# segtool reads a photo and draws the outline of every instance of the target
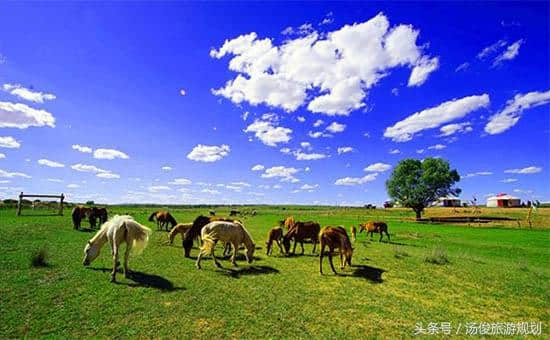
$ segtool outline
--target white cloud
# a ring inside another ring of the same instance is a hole
[[[251,185],[249,183],[245,182],[231,182],[230,184],[235,186],[246,187],[251,187]]]
[[[48,178],[47,181],[56,183],[60,183],[64,181],[60,179],[51,178]]]
[[[206,188],[200,191],[203,193],[206,193],[214,195],[217,195],[221,193],[220,191],[214,189],[210,189]]]
[[[368,182],[373,181],[377,178],[378,173],[372,173],[362,177],[348,177],[337,179],[334,184],[336,185],[343,186],[350,186],[361,185]]]
[[[265,172],[260,176],[263,178],[281,178],[281,181],[290,182],[294,183],[299,181],[294,175],[299,171],[298,169],[291,167],[278,166],[274,166],[265,170]]]
[[[301,142],[300,145],[303,149],[310,150],[312,149],[311,143],[307,142]]]
[[[387,171],[393,167],[389,164],[383,163],[378,162],[367,166],[368,167],[364,168],[364,171],[371,172],[383,172]]]
[[[517,179],[511,178],[506,178],[508,179],[504,179],[499,182],[506,183],[513,183],[518,181]]]
[[[282,149],[281,147],[280,152],[284,154],[288,154],[291,153],[291,149],[287,147],[283,148]]]
[[[536,91],[525,94],[518,94],[512,99],[507,101],[504,109],[498,113],[490,117],[488,122],[485,127],[485,132],[492,135],[501,133],[514,126],[518,122],[522,115],[524,110],[532,108],[550,103],[550,90],[543,92]]]
[[[308,136],[315,139],[322,137],[332,137],[332,135],[330,134],[325,133],[318,131],[317,132],[309,131]]]
[[[25,129],[32,126],[37,127],[47,126],[51,127],[55,127],[55,119],[52,114],[44,110],[38,110],[21,103],[0,102],[0,128],[7,127]]]
[[[0,169],[0,177],[5,178],[10,178],[19,177],[26,178],[30,178],[32,177],[24,173],[18,172],[10,172]]]
[[[399,154],[402,152],[398,149],[392,149],[388,152],[391,154]]]
[[[166,171],[168,172],[173,170],[173,168],[169,166],[165,166],[161,167],[161,170]]]
[[[415,134],[423,130],[439,127],[441,125],[456,119],[462,118],[469,113],[489,105],[490,101],[488,94],[470,96],[445,102],[435,107],[429,108],[413,114],[405,119],[386,129],[383,136],[397,142],[403,142],[411,140]]]
[[[500,40],[486,47],[482,50],[482,51],[478,53],[477,58],[479,59],[483,59],[491,54],[495,53],[496,51],[505,46],[506,46],[507,42],[508,41],[502,40]]]
[[[180,93],[181,96],[185,96],[186,95],[186,91],[183,89],[181,89],[179,93]]]
[[[109,149],[99,148],[94,151],[93,156],[94,158],[99,159],[107,159],[111,160],[117,158],[125,159],[129,159],[129,157],[126,153],[113,149]]]
[[[438,144],[430,146],[427,148],[430,150],[441,150],[446,148],[446,145],[441,144]]]
[[[260,171],[264,170],[265,167],[263,165],[259,164],[256,165],[251,168],[252,171]]]
[[[348,153],[353,151],[354,150],[353,147],[347,146],[343,146],[345,147],[338,147],[337,149],[337,153],[340,154]]]
[[[319,184],[309,185],[311,184],[305,184],[300,187],[300,190],[313,190],[318,188],[319,186]]]
[[[169,184],[176,185],[188,185],[192,184],[192,181],[188,179],[184,178],[176,178],[171,182],[169,182]]]
[[[100,173],[106,173],[111,172],[106,170],[98,168],[95,166],[78,163],[78,164],[73,165],[70,167],[74,170],[81,172]]]
[[[297,119],[298,121],[302,123],[306,121],[306,118],[302,116],[298,116]]]
[[[466,122],[462,123],[457,123],[449,124],[445,125],[440,128],[441,133],[439,136],[443,137],[452,135],[458,132],[465,133],[470,132],[473,130],[470,122]]]
[[[82,146],[77,144],[73,145],[72,144],[72,149],[76,150],[83,153],[92,153],[92,148],[86,146]]]
[[[45,166],[57,168],[66,166],[64,164],[46,159],[41,159],[36,162],[39,164]]]
[[[425,82],[429,74],[439,67],[439,59],[424,54],[425,45],[417,45],[419,31],[406,24],[391,27],[387,17],[381,13],[366,22],[344,26],[337,30],[323,34],[313,31],[311,24],[305,24],[296,30],[290,26],[281,33],[288,35],[298,33],[306,36],[300,36],[286,40],[279,46],[274,45],[272,38],[259,39],[255,31],[227,41],[219,48],[211,50],[210,57],[219,59],[230,54],[229,70],[239,73],[221,88],[212,90],[213,94],[225,97],[237,104],[245,101],[253,105],[263,104],[282,108],[288,111],[294,111],[308,101],[307,107],[310,111],[332,115],[347,115],[352,111],[365,106],[364,99],[370,89],[395,68],[406,67],[412,70],[408,82],[410,86],[417,86]]]
[[[228,145],[212,146],[199,144],[194,147],[192,151],[186,157],[191,160],[203,162],[214,162],[220,160],[228,155],[230,151],[230,147]]]
[[[166,186],[159,185],[161,186],[150,186],[148,187],[148,191],[154,193],[164,191],[168,191],[173,190],[170,187]]]
[[[257,119],[244,130],[246,132],[254,132],[256,137],[266,145],[271,146],[275,146],[279,143],[284,143],[288,142],[291,138],[290,134],[293,133],[291,129],[283,127],[275,126],[273,122],[264,120],[259,120]]]
[[[397,88],[393,88],[391,91],[391,92],[394,96],[398,96],[399,94],[399,89]]]
[[[318,127],[324,124],[325,122],[323,120],[319,119],[315,121],[313,125],[313,127]]]
[[[81,187],[77,184],[68,184],[67,187],[68,188],[72,189]]]
[[[100,172],[102,173],[97,173],[96,176],[97,177],[105,179],[119,179],[120,177],[120,175],[110,172]]]
[[[418,154],[422,154],[426,151],[423,149],[417,149],[416,152]]]
[[[0,153],[0,159],[5,159],[6,157],[7,156],[3,153]]]
[[[530,166],[529,167],[523,168],[509,169],[504,171],[504,173],[524,174],[531,174],[538,173],[542,171],[542,167]]]
[[[37,103],[42,103],[47,100],[52,100],[57,99],[55,95],[49,93],[45,93],[31,89],[26,88],[18,84],[3,84],[3,90],[13,95],[26,100]]]
[[[296,160],[315,160],[322,159],[327,157],[327,155],[318,153],[305,153],[301,151],[295,151],[293,153],[296,158]]]
[[[465,62],[461,64],[455,69],[455,72],[459,72],[464,71],[469,68],[470,64],[467,62]]]
[[[481,171],[479,172],[469,173],[462,177],[465,178],[469,178],[479,176],[486,176],[491,175],[494,173],[487,171]]]
[[[19,148],[21,144],[12,137],[11,136],[8,136],[4,137],[0,137],[0,147],[7,148]]]
[[[511,60],[515,58],[519,53],[520,48],[523,43],[523,39],[520,39],[507,47],[507,48],[503,53],[499,55],[495,58],[493,63],[493,67],[497,66],[506,60]]]
[[[344,131],[346,127],[346,125],[335,122],[333,122],[325,129],[329,131],[330,132],[335,133],[339,133]]]

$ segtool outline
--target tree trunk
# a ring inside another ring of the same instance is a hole
[[[421,214],[422,210],[415,210],[417,209],[414,210],[416,214],[416,219],[418,222],[421,218]]]

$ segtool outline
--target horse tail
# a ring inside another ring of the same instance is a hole
[[[153,232],[148,228],[134,221],[126,221],[126,226],[127,230],[131,233],[133,238],[132,241],[132,251],[137,255],[141,254],[146,247],[148,243],[149,239],[149,235]]]
[[[203,229],[205,232],[201,233],[201,239],[202,237],[203,244],[201,247],[201,251],[204,251],[208,254],[210,254],[216,243],[216,240],[212,237],[210,233],[207,232]]]
[[[154,218],[158,212],[159,211],[156,211],[152,213],[148,219],[148,221],[153,222],[154,220]]]

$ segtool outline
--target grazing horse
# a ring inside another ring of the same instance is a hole
[[[89,212],[90,209],[86,207],[82,206],[75,206],[72,211],[72,218],[74,229],[78,230],[81,226],[81,222],[86,216]]]
[[[230,216],[236,216],[241,213],[239,212],[241,211],[236,210],[231,210],[230,213],[229,217]]]
[[[174,239],[177,234],[181,234],[182,235],[182,239],[183,241],[184,234],[191,228],[193,224],[191,223],[180,223],[171,229],[171,230],[169,234],[169,243],[172,244]]]
[[[293,227],[296,222],[292,215],[290,216],[285,219],[280,221],[280,225],[285,227],[288,230]]]
[[[108,215],[106,208],[102,208],[93,207],[88,209],[88,217],[90,224],[91,229],[96,227],[96,224],[98,218],[99,220],[99,224],[100,226],[107,221]]]
[[[354,225],[350,226],[350,228],[351,239],[354,243],[356,240],[356,236],[357,230],[355,226]]]
[[[283,229],[280,227],[274,227],[269,231],[268,235],[268,239],[266,242],[266,255],[270,255],[272,249],[272,245],[275,241],[280,250],[280,253],[284,253],[280,242],[283,236]]]
[[[201,215],[194,220],[191,228],[186,232],[185,232],[183,237],[182,244],[184,251],[185,257],[190,257],[190,252],[192,248],[193,244],[193,240],[198,237],[200,237],[203,227],[211,222],[215,221],[238,222],[240,223],[240,221],[232,219],[228,219],[221,217],[209,217]]]
[[[293,255],[295,254],[296,246],[299,241],[302,249],[302,256],[304,253],[304,248],[303,244],[305,239],[310,239],[313,244],[313,248],[312,253],[315,253],[316,245],[318,241],[318,235],[320,231],[320,225],[315,222],[310,221],[306,222],[295,222],[294,226],[283,236],[283,245],[286,253],[288,256],[290,249],[290,240],[294,239]]]
[[[319,234],[320,245],[321,249],[320,254],[320,274],[323,274],[322,267],[325,246],[328,246],[329,250],[328,257],[329,255],[329,262],[333,271],[337,276],[337,273],[334,267],[332,258],[334,249],[338,248],[340,253],[341,267],[339,268],[343,270],[346,264],[351,267],[351,262],[353,251],[350,240],[344,228],[342,227],[333,227],[327,226],[322,229]]]
[[[157,230],[161,230],[164,228],[167,232],[168,230],[168,223],[170,223],[172,227],[176,226],[177,225],[177,221],[175,219],[168,211],[160,210],[161,211],[156,211],[151,214],[148,220],[152,223],[156,218],[157,226]]]
[[[370,221],[366,223],[360,223],[359,225],[360,229],[360,233],[365,230],[369,233],[370,233],[372,239],[372,237],[374,232],[380,233],[380,237],[379,242],[381,242],[384,232],[387,236],[389,242],[390,240],[390,236],[388,232],[388,227],[386,223],[382,221]]]
[[[201,269],[200,263],[203,255],[211,254],[217,268],[221,267],[215,256],[214,252],[216,243],[219,241],[226,243],[231,243],[233,247],[233,254],[231,258],[231,263],[236,267],[236,257],[240,244],[244,244],[247,250],[246,255],[247,262],[251,263],[253,259],[253,254],[255,250],[255,245],[250,234],[240,222],[215,221],[208,224],[202,228],[201,235],[203,245],[197,258],[196,265],[197,269]]]
[[[111,219],[103,224],[101,228],[92,239],[89,240],[85,247],[83,265],[87,266],[99,256],[102,247],[107,241],[110,245],[113,258],[113,267],[111,275],[111,282],[116,282],[116,273],[119,263],[118,258],[121,243],[126,243],[126,248],[124,260],[124,274],[127,278],[129,274],[128,265],[128,256],[132,248],[136,254],[140,254],[147,245],[149,236],[152,233],[150,229],[136,222],[131,216],[123,215],[116,215]]]

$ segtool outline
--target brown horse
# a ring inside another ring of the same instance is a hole
[[[354,243],[356,240],[356,236],[357,230],[355,226],[354,225],[350,226],[350,228],[351,239]]]
[[[106,209],[104,208],[93,207],[88,209],[88,217],[90,224],[91,229],[96,227],[97,219],[99,219],[99,226],[106,222],[108,218],[108,214]]]
[[[318,241],[318,235],[320,231],[320,225],[315,222],[309,221],[307,222],[295,222],[293,226],[283,237],[283,242],[284,249],[287,255],[289,254],[290,250],[290,240],[294,239],[293,255],[295,254],[296,246],[299,241],[302,249],[302,256],[304,253],[304,248],[303,244],[305,239],[310,239],[313,244],[313,248],[312,253],[315,253],[316,245]]]
[[[201,215],[194,220],[192,225],[190,229],[185,232],[183,236],[182,245],[184,249],[184,253],[185,257],[190,257],[190,252],[192,248],[193,244],[193,240],[201,236],[201,232],[203,227],[209,223],[215,221],[236,222],[234,221],[241,222],[237,220],[213,216],[209,217]],[[226,248],[224,251],[224,256],[229,249],[226,243]]]
[[[89,208],[82,206],[75,206],[72,211],[72,215],[71,213],[74,229],[78,230],[81,226],[81,221],[88,215],[90,208]]]
[[[328,246],[329,250],[328,257],[329,255],[329,262],[333,271],[337,276],[337,273],[334,267],[332,257],[335,248],[340,250],[341,269],[343,269],[347,263],[351,268],[351,262],[353,251],[350,240],[344,228],[342,227],[333,227],[327,226],[322,229],[319,234],[320,245],[321,249],[320,254],[320,274],[323,274],[322,269],[322,264],[325,246]]]
[[[156,211],[151,214],[148,220],[152,223],[156,218],[157,226],[157,230],[161,230],[164,228],[167,232],[168,230],[168,224],[170,223],[172,227],[176,226],[177,225],[177,221],[175,219],[169,212],[164,210],[159,210],[161,211]]]
[[[272,248],[273,242],[276,242],[280,250],[280,253],[284,253],[284,252],[281,246],[280,240],[282,239],[283,235],[283,229],[280,227],[274,227],[269,231],[268,235],[268,239],[266,242],[266,255],[270,255]]]
[[[379,242],[382,240],[383,234],[384,232],[387,236],[389,242],[390,240],[390,236],[388,232],[388,227],[386,223],[382,221],[370,221],[366,223],[360,223],[359,225],[360,229],[360,233],[365,230],[367,231],[367,235],[369,232],[372,238],[374,232],[380,233],[380,237]]]

